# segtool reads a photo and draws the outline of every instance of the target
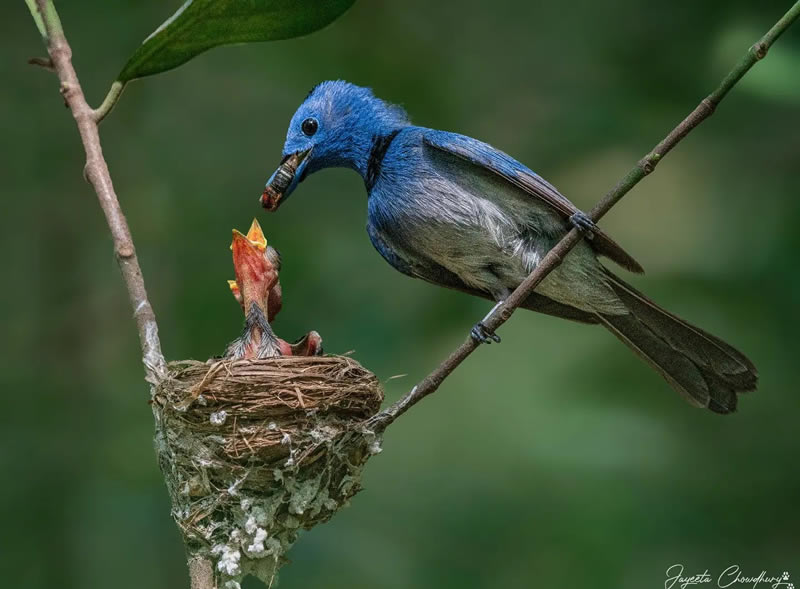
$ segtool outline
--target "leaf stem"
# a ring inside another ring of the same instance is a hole
[[[800,17],[800,0],[798,0],[774,26],[757,42],[747,52],[721,82],[717,89],[699,103],[695,109],[629,171],[604,197],[589,213],[592,220],[597,222],[639,182],[654,170],[657,164],[690,132],[713,113],[719,103],[756,62],[765,57],[772,43],[792,24]],[[428,395],[436,391],[441,384],[479,345],[471,336],[458,347],[434,370],[399,400],[369,420],[366,425],[375,431],[381,432],[414,405]],[[483,322],[487,332],[492,333],[507,321],[518,307],[532,294],[534,290],[577,244],[583,237],[577,229],[572,229],[553,247],[532,272],[503,303],[494,310]]]
[[[93,111],[94,120],[98,124],[112,111],[120,97],[127,83],[117,80],[111,86],[108,93],[100,106]]]

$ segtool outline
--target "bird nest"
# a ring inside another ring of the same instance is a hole
[[[300,531],[326,521],[360,489],[360,474],[367,459],[380,451],[379,440],[363,423],[378,411],[383,398],[382,386],[374,375],[348,356],[298,357],[289,356],[255,360],[187,361],[171,363],[168,376],[155,388],[153,403],[156,420],[156,448],[173,504],[173,516],[182,532],[190,555],[212,560],[219,586],[233,588],[249,573],[269,584]]]

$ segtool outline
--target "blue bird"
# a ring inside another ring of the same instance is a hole
[[[758,374],[752,362],[735,348],[664,310],[604,267],[597,258],[601,255],[634,272],[643,272],[639,264],[548,182],[505,153],[467,136],[412,125],[403,109],[375,97],[371,90],[342,81],[326,81],[313,88],[291,119],[283,151],[283,160],[268,182],[261,201],[266,210],[276,210],[308,174],[330,167],[352,168],[362,176],[368,195],[367,233],[373,245],[388,263],[403,274],[499,302],[508,296],[573,225],[584,231],[586,236],[523,304],[524,308],[580,322],[603,325],[654,368],[693,405],[728,414],[736,409],[738,393],[756,389]],[[472,330],[473,337],[482,342],[500,341],[479,323]]]

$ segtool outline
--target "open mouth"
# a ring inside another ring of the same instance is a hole
[[[304,164],[311,151],[310,148],[303,151],[290,154],[284,157],[276,171],[270,179],[265,188],[260,200],[263,207],[269,211],[274,211],[278,208],[287,192],[302,179]],[[301,174],[298,178],[298,172]]]

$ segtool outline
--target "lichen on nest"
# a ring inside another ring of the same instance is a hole
[[[181,530],[190,556],[211,559],[220,587],[235,588],[244,576],[250,573],[270,585],[300,531],[326,521],[360,489],[360,474],[367,459],[380,451],[380,438],[364,427],[364,421],[378,411],[384,395],[378,379],[352,358],[340,356],[318,357],[279,357],[259,360],[187,361],[171,363],[168,376],[154,389],[153,406],[156,419],[155,445],[173,504],[173,516]]]

